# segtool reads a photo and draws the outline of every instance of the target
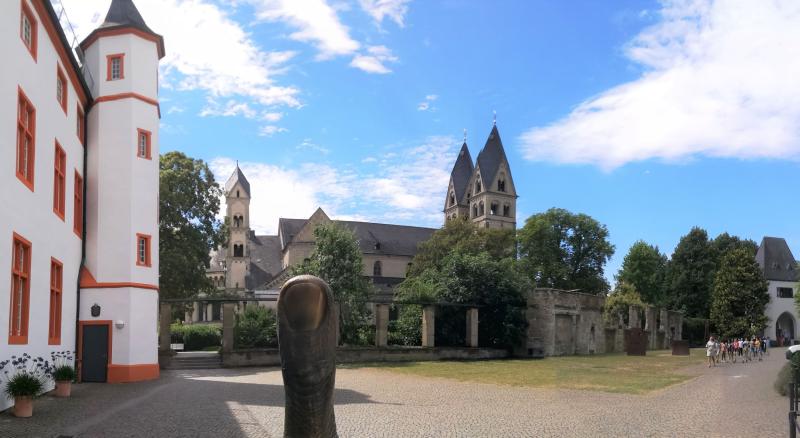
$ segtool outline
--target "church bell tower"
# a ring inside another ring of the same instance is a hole
[[[246,279],[250,263],[250,249],[248,244],[251,231],[249,226],[250,184],[237,164],[235,170],[226,183],[225,187],[226,203],[226,212],[230,233],[229,241],[226,253],[226,290],[242,290],[246,288]]]

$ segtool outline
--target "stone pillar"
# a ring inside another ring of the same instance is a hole
[[[205,306],[205,321],[208,322],[212,321],[213,315],[213,307],[212,303],[207,303]]]
[[[235,324],[234,309],[234,303],[224,303],[222,307],[221,318],[223,322],[222,327],[222,349],[223,353],[232,352],[234,348],[234,328]]]
[[[200,306],[198,302],[193,302],[192,305],[192,317],[191,321],[194,322],[199,322],[200,320]]]
[[[678,312],[676,315],[675,321],[676,327],[676,339],[681,340],[683,339],[682,334],[682,326],[683,314]]]
[[[378,347],[384,347],[388,345],[388,335],[389,313],[389,304],[375,304],[375,314],[376,330],[375,345]]]
[[[435,306],[423,306],[422,311],[422,347],[435,347]]]
[[[467,347],[473,348],[477,348],[479,346],[478,339],[478,331],[479,327],[478,316],[478,308],[471,308],[466,311],[466,343]]]
[[[633,306],[629,306],[629,319],[628,328],[640,328],[640,324],[639,307],[631,305]]]
[[[570,349],[571,351],[571,355],[577,354],[578,335],[577,331],[578,323],[578,315],[573,314],[571,317],[572,320],[571,331],[572,344]]]
[[[651,306],[645,306],[645,331],[647,332],[648,340],[648,349],[655,349],[656,345],[655,346],[656,341],[657,331],[655,313],[655,309]]]
[[[662,349],[667,349],[671,348],[671,334],[669,331],[669,318],[668,311],[664,309],[660,309],[660,325],[659,330],[664,333]]]
[[[170,350],[171,338],[171,332],[170,327],[172,315],[172,306],[167,303],[161,303],[160,308],[159,341],[159,352],[166,352]]]

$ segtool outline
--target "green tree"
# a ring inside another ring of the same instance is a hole
[[[667,257],[659,251],[657,246],[650,245],[640,239],[632,245],[628,253],[624,258],[621,268],[616,278],[618,283],[626,283],[630,285],[641,294],[641,300],[654,305],[663,305],[665,300],[664,287]]]
[[[257,305],[248,305],[243,312],[236,315],[236,323],[234,333],[234,343],[237,348],[254,348],[277,347],[277,319],[274,311],[263,306]]]
[[[708,318],[710,297],[714,279],[715,267],[715,255],[706,231],[698,227],[694,227],[689,233],[681,238],[667,266],[665,288],[667,295],[667,303],[673,310],[683,310],[687,316],[692,317]]]
[[[715,267],[719,267],[724,256],[731,250],[739,248],[745,248],[755,257],[759,245],[755,241],[748,239],[743,239],[737,236],[733,236],[726,232],[724,232],[711,241],[711,245],[714,253],[715,263]]]
[[[200,292],[211,292],[213,288],[205,273],[209,260],[209,252],[225,242],[227,235],[227,227],[216,218],[219,211],[222,192],[207,164],[201,160],[191,158],[180,152],[168,152],[160,157],[159,224],[159,272],[160,293],[162,298],[184,298],[193,296]]]
[[[363,265],[362,254],[357,240],[352,231],[332,223],[318,225],[314,230],[315,248],[308,260],[292,269],[292,275],[308,274],[317,276],[327,282],[333,291],[334,298],[340,307],[340,321],[341,341],[345,344],[367,344],[372,332],[367,328],[369,313],[366,302],[372,291],[372,286],[363,274]]]
[[[495,229],[479,228],[466,218],[458,218],[446,221],[445,226],[434,232],[431,238],[421,243],[409,271],[408,276],[413,277],[431,268],[440,269],[446,256],[452,253],[476,255],[485,252],[497,259],[516,257],[516,246],[514,230],[508,229]]]
[[[636,306],[643,307],[644,303],[641,296],[634,286],[628,283],[620,282],[612,293],[607,298],[604,303],[603,314],[604,319],[608,325],[616,326],[621,318],[626,326],[629,324],[629,306]]]
[[[741,335],[751,336],[762,331],[768,321],[764,311],[769,300],[768,285],[759,266],[748,248],[740,247],[727,252],[722,259],[715,277],[711,303],[710,317],[722,337],[742,336]]]
[[[563,209],[553,208],[545,212],[527,218],[524,227],[518,232],[519,248],[522,265],[527,275],[540,287],[550,287],[571,290],[576,288],[589,293],[604,294],[608,292],[610,286],[603,275],[605,265],[614,252],[614,246],[609,242],[607,228],[588,215],[572,213]]]

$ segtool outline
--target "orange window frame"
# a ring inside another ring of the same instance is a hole
[[[31,243],[16,233],[13,233],[12,244],[12,256],[9,319],[9,331],[8,344],[24,345],[28,343],[28,332],[30,297]]]
[[[21,182],[32,191],[34,191],[35,149],[36,110],[21,88],[22,87],[18,87],[18,97],[17,142],[16,175]]]
[[[20,31],[20,37],[23,44],[32,56],[34,61],[37,62],[38,32],[38,23],[33,12],[28,5],[26,0],[21,0]],[[27,19],[30,26],[30,45],[25,39],[24,28],[23,24],[25,19]]]
[[[65,217],[66,175],[66,154],[65,152],[57,140],[56,139],[55,144],[54,172],[53,212],[63,221]]]
[[[63,279],[63,264],[56,259],[51,257],[50,286],[50,307],[49,314],[48,345],[60,345],[61,341],[62,305]]]
[[[136,264],[137,266],[150,267],[151,265],[151,237],[152,236],[138,233],[136,235],[136,243],[135,248]],[[142,243],[144,243],[144,247],[142,248]]]
[[[124,53],[113,54],[107,55],[107,81],[118,80],[124,79]],[[119,77],[115,78],[112,77],[112,66],[113,60],[119,60]]]
[[[76,115],[77,113],[76,121],[77,125],[76,129],[76,133],[81,145],[85,145],[85,115],[79,104],[77,106]]]
[[[61,68],[57,66],[57,89],[60,82],[61,86],[61,94],[60,98],[56,92],[56,97],[59,104],[66,115],[68,111],[67,109],[68,97],[68,83],[66,77]]]
[[[136,156],[140,158],[148,159],[152,159],[151,152],[151,139],[152,135],[151,132],[143,129],[137,129],[136,146]],[[142,154],[142,143],[143,137],[145,141],[144,154]]]
[[[74,175],[74,212],[73,216],[74,224],[73,231],[78,237],[82,239],[83,227],[83,179],[76,169]]]

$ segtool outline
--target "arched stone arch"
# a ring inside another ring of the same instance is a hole
[[[789,312],[784,312],[776,319],[775,326],[775,335],[776,339],[783,339],[784,345],[790,340],[795,339],[796,333],[796,322],[794,316]]]

